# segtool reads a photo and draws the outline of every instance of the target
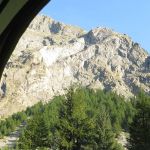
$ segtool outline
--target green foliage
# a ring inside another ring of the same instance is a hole
[[[48,140],[49,136],[49,132],[48,125],[46,123],[45,118],[41,117],[42,116],[37,116],[35,115],[32,120],[31,122],[31,119],[28,123],[28,125],[25,131],[23,131],[22,135],[18,142],[18,147],[21,147],[23,149],[34,149],[36,146],[36,148],[41,147],[48,147],[49,145]],[[21,142],[22,141],[24,142]]]
[[[43,105],[40,101],[39,103],[35,105],[32,107],[26,109],[26,111],[19,112],[9,117],[4,120],[1,120],[0,123],[0,138],[3,138],[3,136],[7,136],[9,134],[13,131],[14,131],[16,127],[18,127],[21,123],[26,122],[26,120],[30,117],[35,115],[36,114],[42,113],[42,110],[44,106]]]
[[[91,150],[89,149],[108,150],[121,150],[122,148],[116,141],[117,135],[123,130],[128,130],[129,124],[131,123],[135,113],[135,109],[130,101],[125,101],[124,97],[119,96],[115,93],[109,92],[105,92],[101,90],[95,90],[80,87],[75,89],[71,88],[66,95],[54,97],[52,101],[43,105],[41,102],[30,108],[27,108],[26,111],[15,114],[5,120],[0,122],[0,136],[6,135],[15,129],[19,125],[23,122],[26,122],[26,126],[23,130],[21,135],[18,141],[16,148],[21,149],[44,149],[48,148],[53,149],[67,149],[71,150],[78,149],[84,149]]]
[[[97,111],[97,113],[100,113],[101,111],[101,107],[105,109],[105,110],[108,114],[110,118],[111,123],[113,131],[117,134],[119,134],[119,133],[122,129],[127,130],[128,128],[129,123],[131,123],[135,111],[132,105],[129,101],[126,102],[124,98],[125,97],[118,96],[117,94],[110,92],[104,92],[100,90],[95,91],[95,92],[92,90],[87,90],[86,93],[87,93],[89,98],[87,100],[90,107],[90,109]]]
[[[21,121],[22,123],[25,119],[26,121],[26,117],[25,113],[21,112],[16,114],[15,114],[10,117],[9,117],[6,119],[0,122],[0,138],[1,138],[6,135],[7,135],[11,132],[15,130],[15,128],[21,124]]]
[[[93,132],[94,128],[93,120],[91,118],[90,119],[86,113],[88,108],[84,98],[84,93],[81,89],[77,89],[76,92],[73,92],[73,89],[71,89],[66,96],[66,99],[61,107],[59,111],[59,123],[56,128],[57,128],[58,136],[59,137],[58,142],[59,142],[58,147],[61,149],[82,149],[80,148],[84,145],[90,144],[93,136]]]
[[[41,105],[34,113],[28,110],[28,114],[34,114],[32,120],[31,119],[27,122],[27,126],[21,136],[18,142],[19,149],[37,149],[41,148],[62,149],[89,149],[112,150],[122,150],[121,146],[116,142],[115,137],[122,129],[127,130],[128,128],[128,124],[131,123],[134,113],[134,109],[130,102],[125,102],[124,98],[115,94],[111,92],[106,92],[99,90],[95,91],[90,89],[82,88],[78,88],[75,90],[71,88],[66,95],[62,96],[57,96],[50,102],[45,105]]]
[[[129,149],[134,150],[149,150],[150,148],[150,96],[143,94],[145,93],[141,91],[137,97],[137,99],[133,102],[135,102],[136,114],[133,120],[133,121],[130,126],[130,134],[129,145]]]
[[[116,146],[114,133],[113,133],[111,124],[110,119],[108,115],[104,109],[103,111],[103,107],[101,113],[97,116],[95,132],[96,132],[96,138],[95,136],[94,140],[96,143],[96,147],[95,145],[94,149],[98,149],[103,150],[103,149],[107,150],[111,150],[115,149],[115,145]]]

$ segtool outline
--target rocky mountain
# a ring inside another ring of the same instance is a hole
[[[95,28],[88,32],[85,31],[81,28],[61,23],[45,16],[40,15],[35,18],[21,38],[15,50],[6,66],[1,82],[0,97],[1,97],[0,104],[0,116],[2,117],[13,113],[19,111],[40,101],[48,101],[55,95],[63,94],[70,85],[76,83],[96,89],[98,88],[115,91],[119,94],[129,97],[133,96],[141,88],[150,94],[150,57],[146,51],[137,43],[133,42],[131,38],[125,34],[121,34],[107,28]]]

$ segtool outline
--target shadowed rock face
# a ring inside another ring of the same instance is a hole
[[[118,33],[106,28],[97,28],[87,32],[78,27],[63,24],[45,16],[37,16],[30,25],[20,40],[16,48],[5,69],[4,73],[8,77],[4,77],[2,82],[5,80],[7,86],[5,90],[6,92],[0,103],[1,116],[10,114],[23,109],[34,104],[39,101],[48,101],[55,95],[62,94],[66,91],[64,89],[68,88],[71,84],[76,83],[93,88],[99,88],[116,91],[119,94],[129,97],[134,95],[141,87],[148,93],[150,93],[150,84],[149,79],[150,75],[150,71],[145,71],[148,57],[148,53],[137,44],[133,42],[131,38],[126,35]]]

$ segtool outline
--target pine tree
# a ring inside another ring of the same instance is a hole
[[[86,114],[86,104],[84,99],[84,95],[83,91],[79,89],[75,92],[72,89],[68,92],[66,100],[61,108],[59,112],[60,122],[58,126],[57,127],[59,136],[59,140],[60,140],[58,144],[60,149],[81,149],[81,147],[88,144],[92,136],[91,132],[93,128],[93,125],[91,121]]]
[[[150,150],[150,97],[144,94],[144,92],[140,92],[137,98],[136,106],[135,106],[137,111],[136,115],[135,115],[132,123],[131,124],[130,129],[130,133],[129,146],[128,146],[130,150]]]
[[[35,117],[31,119],[33,120],[29,120],[27,123],[28,124],[24,131],[22,133],[19,139],[18,144],[19,148],[22,149],[36,149],[37,145],[35,138],[35,134],[36,136],[35,132],[38,124],[38,120],[36,116],[33,116]]]
[[[22,135],[21,136],[18,143],[19,148],[24,149],[33,149],[40,148],[49,147],[50,143],[49,142],[49,129],[47,123],[47,122],[44,117],[43,115],[39,116],[36,115],[32,120],[33,121],[29,121],[26,129]]]
[[[46,147],[49,147],[50,143],[49,142],[49,128],[47,122],[48,124],[47,119],[46,121],[43,115],[40,117],[39,116],[37,127],[35,130],[35,135],[34,133],[35,138],[34,136],[35,140],[34,138],[37,147],[42,147],[40,148],[44,147],[42,148]]]
[[[120,145],[115,141],[115,134],[114,134],[112,129],[110,120],[109,116],[106,112],[104,108],[101,108],[101,112],[98,116],[96,122],[96,126],[95,130],[96,134],[95,138],[96,146],[94,149],[105,150],[120,150],[122,149]]]

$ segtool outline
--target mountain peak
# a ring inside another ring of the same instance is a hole
[[[140,88],[143,88],[146,92],[150,94],[150,60],[148,54],[142,49],[138,43],[132,41],[132,39],[126,35],[118,33],[110,29],[98,27],[87,32],[80,28],[62,23],[46,16],[40,15],[33,20],[26,31],[21,38],[5,69],[0,91],[1,99],[0,104],[1,116],[10,114],[23,109],[36,103],[39,101],[48,101],[54,96],[60,94],[64,94],[66,88],[68,88],[71,84],[75,83],[94,88],[99,88],[114,91],[121,95],[128,97],[132,96],[138,92]]]
[[[58,21],[56,21],[53,19],[44,15],[38,15],[31,23],[28,28],[29,29],[34,30],[38,32],[43,32],[47,34],[60,34],[66,36],[76,36],[74,37],[82,35],[85,31],[84,30],[80,28],[75,26],[67,25]]]

